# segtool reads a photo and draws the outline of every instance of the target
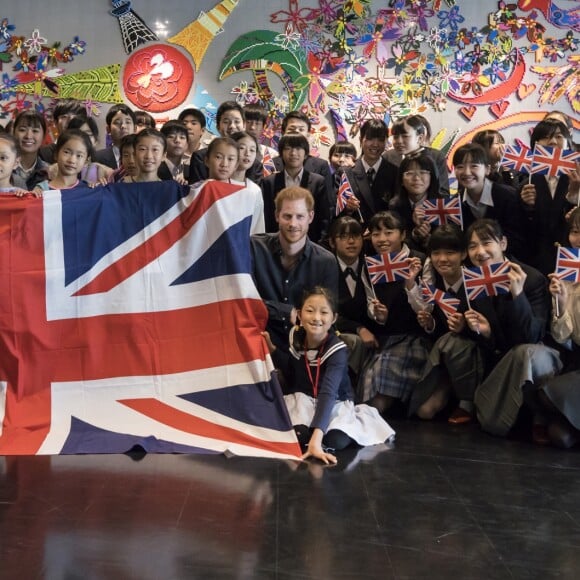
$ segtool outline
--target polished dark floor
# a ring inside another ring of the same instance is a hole
[[[213,456],[148,455],[141,458],[127,456],[0,457],[0,579],[7,579],[239,579],[343,578],[418,579],[580,579],[580,452],[536,447],[524,441],[491,438],[475,426],[451,427],[444,423],[393,422],[399,434],[395,446],[341,453],[338,467],[326,468],[316,463],[297,465],[281,461]]]

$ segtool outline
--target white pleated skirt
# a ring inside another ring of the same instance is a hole
[[[327,431],[335,429],[342,431],[357,443],[362,446],[374,445],[394,440],[395,432],[385,420],[381,417],[376,408],[363,404],[356,405],[351,401],[335,401]],[[317,400],[301,392],[297,392],[292,394],[283,396],[293,425],[310,425],[314,417]]]

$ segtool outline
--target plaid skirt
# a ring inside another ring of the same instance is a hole
[[[381,349],[373,358],[367,367],[362,378],[363,388],[363,401],[367,401],[379,394],[385,395],[407,401],[411,394],[414,387],[423,375],[424,368],[430,351],[430,344],[424,337],[411,335],[394,335],[388,337]]]

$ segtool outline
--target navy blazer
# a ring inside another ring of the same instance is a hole
[[[342,332],[356,334],[359,327],[371,328],[375,322],[368,316],[367,298],[362,276],[366,276],[364,269],[364,255],[361,253],[356,274],[357,277],[354,296],[352,296],[348,287],[345,275],[337,261],[338,283],[338,315],[336,325],[337,331]]]
[[[315,204],[314,209],[314,219],[310,225],[308,234],[310,239],[315,242],[321,241],[326,234],[328,226],[329,218],[328,198],[323,177],[315,173],[311,173],[305,169],[301,178],[300,186],[310,191],[313,195]],[[280,191],[285,188],[285,177],[283,172],[270,175],[262,180],[261,186],[264,203],[264,215],[266,232],[277,232],[279,228],[275,218],[275,206],[274,202],[276,194]]]
[[[100,163],[113,169],[118,169],[117,161],[113,151],[112,146],[107,148],[101,149],[95,152],[92,161],[95,162]]]
[[[527,275],[524,285],[524,289],[518,297],[514,299],[510,293],[492,297],[485,297],[471,301],[471,307],[485,316],[490,323],[492,331],[490,340],[480,338],[481,342],[501,356],[514,346],[521,344],[531,343],[536,344],[542,340],[546,331],[550,308],[550,295],[548,291],[547,279],[537,269],[515,260],[511,260],[520,265]]]
[[[388,210],[388,203],[395,193],[395,187],[398,168],[390,162],[383,158],[380,165],[371,187],[361,159],[360,158],[356,161],[354,166],[346,171],[348,178],[354,194],[360,202],[360,216],[355,213],[353,217],[360,219],[361,215],[363,224],[367,224],[372,216],[379,211]]]
[[[536,186],[536,203],[532,208],[522,203],[526,218],[526,242],[529,249],[528,262],[546,275],[554,271],[556,258],[556,243],[567,245],[566,233],[567,227],[565,215],[574,206],[566,200],[569,184],[569,178],[566,174],[559,177],[554,197],[550,193],[549,186],[545,176],[533,174],[530,182]]]
[[[529,254],[527,246],[525,218],[521,202],[517,193],[512,187],[492,182],[491,194],[494,206],[488,207],[484,217],[498,221],[508,241],[508,253],[521,260],[527,260]],[[462,201],[463,226],[464,232],[477,219],[466,202]]]
[[[326,191],[328,196],[328,206],[334,208],[332,202],[334,194],[334,184],[329,165],[327,161],[323,159],[309,155],[305,158],[304,167],[306,171],[320,175],[324,178]],[[283,172],[283,161],[281,156],[273,158],[273,162],[277,172]]]

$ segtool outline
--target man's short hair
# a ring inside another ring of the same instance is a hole
[[[311,192],[307,189],[297,186],[290,186],[279,191],[274,200],[276,213],[280,212],[284,201],[294,201],[303,199],[309,212],[314,210],[314,199]]]
[[[179,113],[178,117],[178,121],[184,121],[185,117],[191,116],[197,119],[201,126],[204,130],[206,126],[206,118],[204,114],[201,110],[194,108],[186,108]]]
[[[243,121],[245,121],[244,111],[241,105],[234,101],[226,101],[221,103],[218,108],[216,114],[216,125],[219,126],[222,116],[229,111],[235,110],[239,112]]]
[[[281,137],[278,144],[278,150],[280,155],[282,155],[282,152],[286,147],[291,148],[300,148],[304,150],[307,157],[309,154],[309,144],[307,139],[304,135],[300,134],[288,134]]]
[[[183,122],[178,120],[170,120],[163,125],[160,130],[166,138],[173,134],[178,134],[188,137],[188,133],[187,128]]]
[[[126,105],[121,103],[122,104],[117,104],[112,106],[107,113],[106,118],[106,125],[109,126],[111,125],[113,118],[117,113],[121,112],[126,115],[130,116],[132,120],[134,125],[136,126],[136,117],[134,112],[131,108]]]
[[[305,122],[307,126],[309,133],[311,129],[311,122],[308,116],[300,111],[295,110],[290,112],[286,114],[283,120],[281,130],[284,135],[286,128],[288,124],[291,119],[296,119]]]

